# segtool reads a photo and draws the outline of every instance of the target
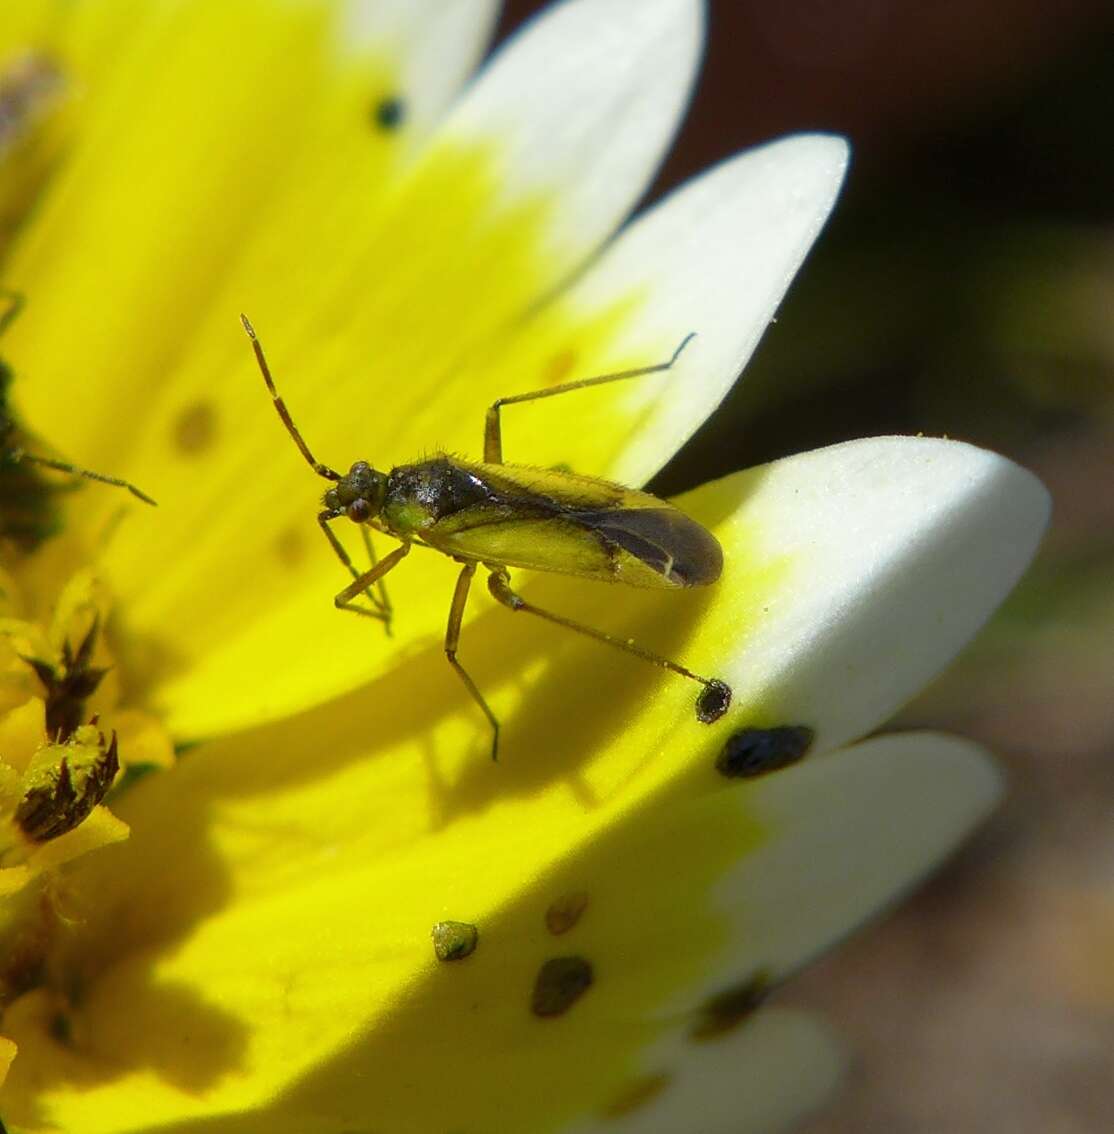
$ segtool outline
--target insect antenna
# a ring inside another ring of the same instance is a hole
[[[290,414],[276,388],[260,342],[252,325],[246,316],[241,313],[241,322],[251,342],[257,362],[278,414],[305,459],[316,474],[331,481],[341,481],[341,475],[330,467],[317,461],[294,423]]]
[[[30,463],[68,474],[124,488],[138,499],[152,506],[157,506],[157,502],[135,485],[121,478],[87,469],[70,463],[30,454],[21,449],[17,448],[11,451],[7,458],[14,464],[22,462]]]

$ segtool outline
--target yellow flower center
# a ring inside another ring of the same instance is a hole
[[[55,959],[65,938],[81,924],[67,887],[66,863],[127,836],[129,829],[102,804],[119,776],[121,748],[135,757],[131,764],[167,764],[173,759],[169,739],[156,717],[125,705],[105,625],[110,625],[107,593],[90,569],[78,569],[58,586],[76,556],[77,542],[68,537],[45,543],[37,552],[23,557],[6,546],[10,570],[0,570],[0,1032],[6,1008],[35,988],[46,989],[61,1020],[67,1012],[70,983]]]

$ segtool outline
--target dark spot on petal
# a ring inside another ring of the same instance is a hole
[[[618,1119],[633,1113],[645,1106],[659,1095],[669,1085],[670,1077],[661,1073],[646,1076],[628,1085],[601,1111],[601,1117],[608,1119]]]
[[[298,567],[304,562],[306,545],[302,528],[291,525],[282,529],[276,536],[274,546],[279,560],[282,565],[292,569]]]
[[[56,1012],[50,1019],[48,1027],[49,1033],[54,1040],[62,1046],[71,1047],[73,1043],[73,1037],[72,1022],[69,1016],[62,1012]]]
[[[6,1003],[10,1003],[22,993],[45,984],[47,979],[45,956],[47,945],[47,934],[41,927],[39,931],[28,931],[18,935],[6,944],[0,972],[0,991],[3,995]]]
[[[701,1009],[701,1018],[694,1026],[690,1034],[692,1039],[702,1041],[717,1038],[736,1028],[758,1009],[768,996],[771,986],[771,976],[767,970],[758,970],[743,982],[712,997]]]
[[[471,955],[478,943],[478,928],[472,924],[454,921],[442,921],[435,924],[431,931],[435,953],[438,959],[444,962],[461,960]]]
[[[716,761],[716,769],[727,778],[754,778],[790,766],[803,758],[812,744],[815,734],[807,725],[774,727],[769,729],[745,728],[735,733],[728,739]]]
[[[565,348],[554,354],[544,366],[542,378],[542,385],[547,387],[559,384],[568,379],[577,361],[577,353],[570,348]]]
[[[696,716],[701,723],[710,724],[720,719],[726,712],[731,703],[732,697],[732,692],[729,686],[719,679],[711,679],[709,683],[699,695],[696,702]]]
[[[558,898],[548,908],[545,915],[545,924],[550,934],[557,935],[565,933],[576,925],[588,904],[588,894],[583,892],[574,892]]]
[[[372,109],[372,120],[375,126],[381,130],[388,132],[397,130],[403,124],[406,114],[406,108],[405,101],[399,96],[392,95],[383,98],[376,102]]]
[[[593,982],[593,970],[590,962],[579,956],[551,958],[542,965],[536,978],[531,1001],[531,1011],[537,1016],[545,1018],[562,1015],[586,992]]]
[[[183,455],[195,456],[203,452],[214,443],[217,431],[217,414],[211,403],[205,402],[198,402],[182,409],[179,413],[173,427],[173,436],[174,444]]]

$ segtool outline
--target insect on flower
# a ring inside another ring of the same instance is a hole
[[[457,656],[461,625],[470,585],[479,565],[487,569],[490,595],[510,610],[527,612],[627,652],[704,686],[695,706],[698,720],[708,724],[722,717],[731,702],[731,689],[719,679],[704,677],[641,646],[535,606],[511,589],[509,566],[652,588],[671,589],[710,585],[720,578],[723,560],[720,545],[708,530],[668,503],[650,494],[600,479],[557,470],[507,464],[502,460],[501,407],[669,370],[694,335],[685,337],[668,362],[564,383],[543,390],[500,398],[486,412],[483,462],[469,462],[444,453],[382,472],[360,459],[344,475],[317,461],[295,425],[276,388],[261,345],[247,317],[240,317],[280,419],[314,473],[335,484],[324,495],[317,522],[353,581],[333,598],[337,607],[381,620],[389,631],[392,609],[381,581],[408,554],[415,541],[441,552],[462,565],[451,603],[444,645],[446,657],[492,726],[492,758],[497,759],[500,723]],[[373,566],[360,573],[329,524],[342,517],[359,524]],[[401,544],[379,560],[374,553],[369,528],[399,540]],[[370,600],[370,607],[355,602],[360,595]]]
[[[131,494],[147,504],[156,505],[155,501],[133,484],[120,478],[86,469],[71,463],[27,452],[20,443],[19,431],[9,412],[7,394],[13,376],[10,366],[0,358],[0,533],[32,547],[48,530],[40,514],[48,510],[48,498],[51,486],[27,471],[27,466],[35,466],[127,489]],[[7,305],[0,315],[0,337],[23,309],[24,297],[19,293],[0,287],[0,302]]]

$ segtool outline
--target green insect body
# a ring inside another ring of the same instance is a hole
[[[385,528],[400,539],[415,538],[453,557],[651,588],[705,586],[718,580],[722,569],[722,551],[714,536],[679,510],[650,494],[592,477],[517,465],[488,465],[442,455],[421,463],[397,467],[388,474],[382,511]]]

